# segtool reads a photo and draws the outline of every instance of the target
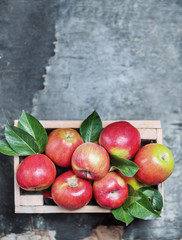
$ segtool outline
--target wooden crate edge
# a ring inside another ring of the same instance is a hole
[[[39,120],[44,127],[48,129],[53,128],[70,127],[75,128],[79,128],[83,120]],[[149,128],[156,129],[160,129],[161,127],[161,121],[159,120],[122,120],[130,123],[137,128],[144,129],[151,129]],[[102,120],[103,126],[104,127],[106,127],[108,124],[119,121],[123,121],[121,120]],[[17,126],[18,126],[18,120],[14,120],[14,125]]]

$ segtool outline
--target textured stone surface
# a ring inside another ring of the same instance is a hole
[[[12,233],[5,236],[0,239],[5,240],[56,240],[55,236],[56,232],[54,231],[30,231],[32,232],[28,232],[21,234],[16,234]]]
[[[62,1],[62,7],[59,11],[59,18],[56,24],[56,36],[57,42],[55,50],[55,56],[50,61],[50,65],[46,67],[47,73],[44,90],[37,93],[34,99],[33,114],[42,119],[83,119],[96,108],[102,119],[160,119],[162,123],[164,139],[164,144],[172,150],[176,163],[176,167],[172,177],[165,182],[165,210],[162,214],[162,218],[154,221],[136,221],[128,226],[125,230],[124,236],[128,239],[141,238],[163,238],[170,239],[182,237],[182,218],[179,212],[181,205],[181,188],[179,184],[181,178],[179,169],[182,153],[181,148],[182,140],[181,136],[182,116],[182,96],[181,92],[182,86],[182,57],[181,53],[182,43],[182,8],[181,1],[121,1],[83,1]],[[96,216],[95,222],[99,222],[99,216]]]
[[[56,25],[56,37],[58,41],[55,51],[57,55],[50,60],[50,66],[47,67],[47,76],[44,83],[45,87],[43,92],[39,93],[34,100],[34,114],[42,118],[73,119],[85,118],[94,108],[98,111],[102,118],[109,119],[161,119],[166,122],[166,115],[170,114],[170,123],[176,121],[176,114],[181,111],[181,102],[180,89],[182,85],[181,78],[181,60],[180,49],[182,29],[181,28],[181,8],[173,1],[159,1],[156,5],[156,1],[130,1],[95,1],[62,1],[62,6],[59,12],[59,19]]]
[[[144,221],[136,220],[124,229],[123,239],[180,239],[182,235],[182,218],[180,209],[182,209],[181,165],[182,145],[182,17],[182,1],[158,0],[137,0],[111,1],[91,0],[68,0],[46,1],[12,0],[8,1],[0,1],[0,24],[1,28],[0,39],[0,89],[1,135],[6,119],[10,122],[19,117],[23,108],[33,114],[40,119],[83,119],[96,108],[102,119],[160,119],[162,123],[164,139],[164,144],[172,150],[176,164],[173,175],[165,183],[165,207],[161,218],[153,221]],[[56,231],[56,239],[67,240],[74,236],[75,239],[82,239],[90,235],[97,225],[121,225],[110,214],[68,214],[52,215],[33,215],[33,226],[37,229],[50,229]],[[1,180],[0,231],[6,233],[16,233],[30,230],[31,219],[29,215],[13,215],[13,196],[8,193],[13,191],[13,172],[11,158],[0,155],[1,165],[0,172]],[[57,39],[54,58],[52,42]],[[43,84],[42,75],[46,70],[47,75]],[[48,65],[47,60],[51,57]]]
[[[30,111],[32,104],[32,99],[36,90],[43,88],[43,81],[42,76],[45,72],[45,66],[47,65],[49,57],[53,54],[53,41],[55,40],[54,31],[55,31],[54,26],[57,13],[57,1],[52,1],[52,4],[48,5],[48,0],[43,1],[13,0],[8,1],[2,0],[0,3],[0,22],[1,26],[0,41],[0,111],[1,137],[2,135],[2,128],[7,121],[11,122],[20,115],[22,109]]]
[[[34,0],[31,1],[27,0],[8,0],[10,1],[2,0],[0,2],[0,87],[0,138],[4,138],[4,127],[6,123],[13,124],[13,120],[18,118],[20,116],[22,109],[29,112],[32,112],[32,99],[36,91],[43,88],[43,80],[42,76],[45,72],[45,67],[48,63],[48,59],[54,54],[54,48],[53,41],[55,41],[55,22],[57,17],[58,1],[52,1],[51,5],[49,0],[40,1]],[[14,214],[13,176],[14,174],[12,157],[5,156],[0,153],[0,235],[10,233],[17,233],[29,231],[31,226],[31,215],[18,215]]]

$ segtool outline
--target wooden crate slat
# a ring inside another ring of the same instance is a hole
[[[163,142],[162,129],[157,129],[157,143],[162,144]]]
[[[14,126],[16,126],[17,128],[18,124],[18,120],[14,120]]]
[[[16,173],[19,163],[19,158],[18,156],[14,156],[14,200],[15,206],[19,206],[20,204],[20,189],[17,183],[16,178]]]
[[[141,139],[144,140],[156,140],[157,136],[157,132],[156,129],[138,129],[140,133]]]
[[[79,128],[82,122],[82,120],[40,120],[41,124],[46,128],[48,129],[55,128]],[[151,129],[157,128],[155,129],[161,128],[161,122],[158,120],[124,120],[127,121],[137,128],[144,129],[148,129],[153,128]],[[105,127],[109,124],[113,122],[120,121],[122,120],[108,120],[106,121],[102,121],[103,125],[103,127]],[[18,120],[15,120],[14,123],[15,126],[19,125],[18,124]]]
[[[54,120],[50,121],[42,120],[40,121],[44,127],[49,129],[52,128],[79,128],[82,122],[82,120],[63,121]],[[137,128],[145,128],[143,129],[150,128],[161,128],[161,125],[160,121],[155,120],[147,121],[149,120],[144,121],[140,120],[136,121],[132,120],[126,120],[129,122],[134,126]],[[107,121],[102,121],[103,125],[103,127],[105,127],[111,123],[116,122],[115,120],[111,120]]]
[[[94,206],[88,205],[79,209],[75,210],[69,210],[56,206],[45,205],[43,206],[18,206],[15,208],[15,212],[18,213],[110,213],[110,211],[109,209],[105,209],[98,206]]]
[[[43,206],[44,202],[43,195],[38,194],[36,195],[21,195],[20,198],[20,205],[23,206]]]

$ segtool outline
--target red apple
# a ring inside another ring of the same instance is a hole
[[[142,187],[149,187],[149,185],[142,183],[137,180],[135,176],[131,177],[128,177],[121,173],[121,171],[117,170],[116,169],[116,173],[122,177],[125,181],[125,182],[134,188],[134,190],[136,190]]]
[[[43,154],[34,154],[36,155],[31,155],[25,158],[20,164],[17,170],[16,175],[17,182],[20,187],[25,190],[30,191],[39,191],[47,188],[52,184],[56,177],[56,168],[54,164],[48,157]]]
[[[168,148],[161,144],[154,143],[152,144],[148,144],[141,148],[136,155],[134,159],[134,161],[139,167],[140,168],[136,174],[136,178],[141,182],[151,185],[156,185],[163,182],[164,181],[172,174],[174,167],[174,160],[171,152]]]
[[[51,191],[47,190],[45,190],[43,195],[45,199],[52,199]]]
[[[63,167],[70,167],[71,165],[71,158],[74,151],[78,146],[84,142],[82,138],[79,133],[75,130],[73,129],[66,128],[62,129],[58,129],[54,130],[49,134],[45,152],[48,157],[57,165]]]
[[[138,130],[128,122],[124,121],[118,121],[120,122],[115,122],[110,124],[102,130],[102,131],[99,138],[99,142],[111,155],[128,159],[130,159],[135,155],[138,150],[140,146],[141,142],[140,134]]]
[[[99,180],[94,181],[93,186],[93,188],[94,196],[97,202],[100,206],[105,208],[112,209],[120,207],[125,201],[128,195],[128,188],[127,184],[119,175],[114,172],[109,172],[105,177]]]
[[[106,150],[101,146],[95,143],[92,143],[88,142],[79,146],[74,152],[72,158],[71,165],[72,163],[72,168],[76,175],[83,178],[95,180],[100,179],[106,175],[109,169],[110,165],[110,161],[109,156]]]
[[[64,208],[72,210],[80,208],[84,206],[91,200],[92,196],[92,187],[91,183],[87,180],[77,177],[71,170],[62,174],[58,177],[56,179],[52,186],[51,194],[53,199],[56,204]]]

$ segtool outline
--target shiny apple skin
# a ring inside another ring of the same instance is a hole
[[[54,130],[49,134],[48,139],[48,140],[45,151],[46,155],[57,165],[63,167],[70,167],[71,165],[71,158],[73,153],[76,148],[84,142],[82,138],[78,132],[74,129],[66,128],[61,128],[63,129],[58,129]]]
[[[114,172],[109,172],[105,177],[99,180],[94,181],[93,186],[93,191],[95,199],[100,206],[104,208],[112,209],[117,208],[123,205],[124,201],[125,202],[128,195],[128,188],[127,184],[124,180],[124,179]]]
[[[46,155],[42,154],[34,154],[36,155],[31,155],[25,158],[20,164],[17,170],[16,175],[16,179],[19,186],[23,189],[27,191],[38,191],[43,190],[47,188],[52,184],[56,177],[56,168],[54,164]]]
[[[88,142],[81,145],[74,151],[71,162],[72,168],[75,174],[80,177],[83,178],[94,180],[96,180],[100,179],[106,175],[109,169],[110,165],[110,161],[109,156],[106,150],[101,146],[95,143],[92,143]]]
[[[144,146],[139,150],[134,159],[134,162],[138,165],[139,169],[135,176],[140,182],[151,185],[156,185],[161,183],[167,179],[172,173],[174,168],[174,160],[171,152],[168,148],[161,144],[153,143],[152,144],[148,144]]]
[[[80,178],[75,175],[73,171],[72,172],[71,170],[64,173],[57,177],[54,183],[53,183],[51,191],[52,197],[55,203],[60,206],[67,209],[72,210],[78,209],[86,205],[91,200],[92,196],[92,187],[91,183],[87,180]]]
[[[145,184],[140,182],[140,181],[137,180],[135,176],[131,177],[128,177],[121,173],[122,172],[118,170],[114,171],[124,179],[126,183],[133,187],[134,190],[136,190],[142,187],[150,187],[150,185]]]
[[[120,122],[115,122],[110,124],[102,130],[102,131],[99,138],[99,142],[111,155],[129,159],[133,158],[137,151],[138,151],[141,144],[141,139],[139,131],[132,125],[128,122],[124,121],[118,121]]]

